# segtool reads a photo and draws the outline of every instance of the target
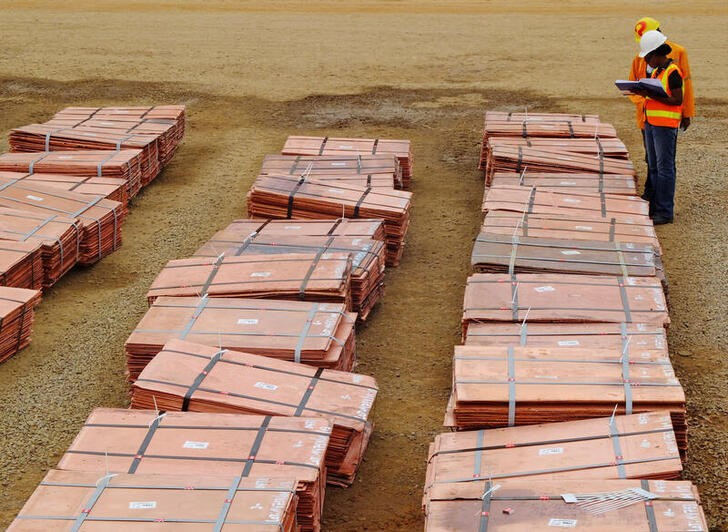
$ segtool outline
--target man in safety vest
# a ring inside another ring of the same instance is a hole
[[[668,56],[679,68],[683,76],[683,100],[682,117],[680,126],[684,131],[688,128],[695,113],[694,95],[687,53],[685,48],[667,39],[666,43],[672,49]],[[643,57],[638,54],[633,59],[628,79],[634,81],[651,76],[652,70]],[[651,17],[644,17],[636,22],[634,29],[635,40],[639,43],[645,32],[654,30],[661,31],[659,22]],[[645,98],[633,94],[629,99],[636,105],[636,115],[637,125],[642,131],[644,142],[645,106]],[[651,186],[648,175],[645,185],[645,191],[642,198],[648,200],[651,193]]]
[[[676,177],[675,159],[676,151],[677,133],[683,119],[684,81],[683,74],[678,66],[669,56],[672,48],[666,43],[667,37],[656,29],[644,33],[640,41],[640,55],[651,69],[651,78],[658,79],[666,95],[656,95],[646,90],[636,92],[645,99],[645,111],[644,138],[648,164],[648,197],[651,216],[655,225],[672,223],[674,215],[674,197]]]

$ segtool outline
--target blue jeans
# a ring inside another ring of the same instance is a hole
[[[653,217],[657,218],[674,219],[674,198],[676,179],[676,171],[675,160],[678,129],[668,127],[656,126],[646,123],[644,132],[645,144],[648,166],[648,177],[646,183],[645,193],[650,203],[650,210]]]

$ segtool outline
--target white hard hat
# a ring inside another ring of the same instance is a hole
[[[658,48],[666,42],[667,38],[664,34],[656,30],[652,30],[644,33],[640,40],[640,48],[639,57],[644,57]]]

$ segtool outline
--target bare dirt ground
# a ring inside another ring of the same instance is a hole
[[[659,228],[670,285],[673,323],[669,332],[674,364],[688,396],[691,446],[685,477],[697,482],[713,530],[728,530],[728,392],[727,273],[728,268],[726,168],[728,164],[728,75],[718,54],[728,49],[728,6],[724,1],[659,2],[659,12],[645,13],[626,0],[584,2],[506,1],[437,2],[430,0],[333,2],[197,1],[157,2],[18,0],[0,3],[3,25],[0,58],[0,149],[6,149],[5,132],[15,126],[43,120],[66,105],[123,105],[185,103],[189,108],[188,137],[167,171],[135,201],[120,250],[92,268],[75,270],[45,295],[37,317],[32,346],[0,367],[0,487],[0,525],[8,524],[47,469],[54,465],[93,406],[126,406],[123,342],[144,312],[146,287],[167,260],[186,256],[215,231],[245,213],[245,196],[265,153],[277,153],[288,133],[411,138],[416,156],[413,221],[402,266],[388,271],[386,298],[358,335],[360,371],[377,377],[381,390],[374,414],[377,429],[355,487],[328,490],[324,525],[327,530],[421,530],[420,503],[427,444],[441,428],[450,377],[450,353],[459,336],[459,315],[472,242],[479,226],[482,179],[475,167],[484,109],[593,112],[614,123],[637,161],[642,156],[640,139],[632,121],[632,107],[612,86],[613,79],[626,76],[634,48],[631,23],[647,13],[661,20],[666,34],[689,49],[698,99],[695,123],[679,140],[677,224]]]

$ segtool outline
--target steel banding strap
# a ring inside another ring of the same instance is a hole
[[[227,522],[227,517],[230,507],[237,492],[242,479],[242,475],[234,478],[225,498],[215,523],[213,530],[216,532],[220,532],[222,528]]]
[[[238,248],[237,247],[233,256],[239,256],[251,245],[253,241],[259,234],[257,231],[255,231],[245,238],[241,245]]]
[[[113,153],[98,163],[97,168],[97,177],[102,177],[103,173],[103,164],[107,162],[116,156],[116,153]]]
[[[528,332],[527,328],[528,326],[526,322],[525,321],[521,324],[520,341],[520,345],[522,346],[526,346],[527,344],[527,340]]]
[[[148,427],[148,431],[138,449],[127,472],[131,474],[136,472],[142,458],[158,427],[163,415],[158,415]]]
[[[604,193],[604,175],[603,171],[600,170],[598,177],[599,186],[598,187],[598,192],[602,193],[603,191]]]
[[[633,406],[632,385],[630,377],[630,363],[629,356],[623,353],[622,358],[622,377],[624,385],[625,403],[625,414],[630,416],[633,412]]]
[[[224,254],[220,254],[217,258],[212,264],[212,268],[205,282],[202,286],[200,292],[202,297],[206,296],[209,288],[213,281],[219,271],[219,268],[222,263],[224,259]]]
[[[201,371],[187,390],[184,396],[181,411],[185,412],[188,411],[190,401],[193,395],[197,390],[212,369],[222,357],[226,350],[219,350],[211,357],[205,368]]]
[[[622,342],[622,352],[621,350],[623,356],[627,355],[628,351],[629,340],[630,334],[627,329],[627,324],[623,322],[620,325],[620,334]],[[633,332],[635,333],[630,333],[635,335],[640,334],[654,334],[649,332],[642,333],[638,332]]]
[[[583,113],[581,116],[582,122],[586,122],[586,117]]]
[[[72,532],[77,532],[81,527],[101,495],[108,485],[112,475],[106,475],[97,483],[96,488],[86,503],[80,514],[77,517],[71,529]]]
[[[476,451],[474,457],[473,478],[481,478],[482,460],[484,445],[484,437],[485,435],[484,430],[478,430],[476,434]]]
[[[58,129],[53,129],[47,132],[45,135],[44,151],[46,152],[50,152],[51,151],[49,146],[50,144],[50,140],[53,133],[58,133],[66,130],[69,128],[60,128]]]
[[[373,147],[372,150],[372,155],[375,155],[378,147],[379,139],[380,138],[376,138],[374,141]]]
[[[601,213],[602,217],[606,217],[607,212],[606,207],[606,198],[604,193],[600,192]]]
[[[334,236],[330,236],[324,245],[319,249],[314,257],[308,270],[301,282],[299,289],[298,299],[302,301],[305,299],[307,286],[310,279],[318,265],[322,256],[334,240]]]
[[[532,213],[533,206],[535,202],[536,191],[536,187],[532,187],[529,197],[528,204],[526,212],[526,216],[527,215]],[[525,220],[524,218],[524,222],[525,224]],[[524,236],[526,236],[525,233]]]
[[[522,163],[523,155],[522,147],[518,145],[518,154],[516,168],[516,172],[519,173],[521,172]]]
[[[298,163],[300,162],[301,156],[299,155],[295,157],[293,164],[289,171],[292,174],[296,173],[296,171],[298,167]]]
[[[609,236],[609,242],[611,242],[615,241],[616,223],[616,217],[615,219],[614,217],[610,219]]]
[[[359,217],[359,212],[360,208],[364,201],[367,195],[371,192],[372,188],[371,186],[367,186],[367,187],[357,202],[354,208],[353,216],[351,217],[355,218],[355,219]]]
[[[512,428],[515,424],[516,404],[515,368],[514,351],[513,345],[509,345],[507,348],[508,383],[509,388],[508,413],[508,426]]]
[[[625,283],[627,279],[623,279],[617,278],[617,282],[619,287],[620,292],[620,296],[622,303],[625,318],[624,322],[628,323],[632,323],[632,319],[629,301],[626,287]]]
[[[98,195],[94,199],[78,210],[72,213],[66,213],[69,217],[75,218],[79,217],[79,215],[83,213],[100,202],[106,198],[104,196]],[[54,194],[43,192],[51,196],[62,197]],[[88,216],[94,221],[99,222],[100,226],[100,222],[98,219]],[[109,208],[110,211],[114,209]]]
[[[344,218],[337,218],[334,223],[327,233],[327,236],[332,235],[334,234],[339,225],[343,222]]]
[[[128,135],[123,137],[119,140],[116,143],[116,152],[120,151],[124,142],[135,136],[135,135],[131,134],[133,135]]]
[[[573,128],[572,123],[570,120],[567,122],[570,134],[570,138],[575,138],[574,128],[573,130]]]
[[[616,241],[614,247],[616,252],[623,278],[624,278],[625,282],[629,276],[627,266],[624,260],[624,254],[621,248],[620,242]]]
[[[532,142],[530,140],[526,140],[526,144],[528,147],[532,147]]]
[[[319,307],[319,303],[313,303],[313,304],[307,316],[306,321],[299,335],[297,344],[294,351],[294,362],[299,363],[301,362],[302,351],[304,343],[307,338],[313,321],[318,311]]]
[[[485,489],[484,494],[482,497],[482,501],[479,525],[479,532],[487,532],[489,518],[492,494],[493,493],[491,483],[490,481],[486,481],[484,487]]]
[[[327,135],[323,140],[320,147],[318,155],[320,156],[323,154],[326,144],[328,141],[329,137]]]
[[[615,418],[613,417],[609,420],[610,440],[612,441],[615,457],[614,465],[616,465],[618,472],[619,479],[627,479],[626,474],[621,446],[619,438],[619,432],[617,428]]]
[[[371,184],[372,176],[371,174],[367,174],[367,180],[366,182],[367,188],[371,188]]]
[[[361,155],[357,155],[356,158],[357,170],[357,174],[361,174],[362,167],[361,164],[362,159]]]
[[[511,283],[511,295],[512,297],[511,304],[512,320],[517,322],[519,319],[519,312],[518,291],[519,283],[514,273],[511,277],[510,285]],[[506,308],[501,309],[506,311]]]
[[[304,410],[306,405],[310,398],[315,387],[319,381],[322,374],[325,368],[318,368],[315,373],[310,382],[300,402],[293,415],[293,416],[297,417],[301,416]]]
[[[522,136],[524,139],[528,137],[527,130],[527,123],[524,119],[524,121],[522,121]]]
[[[250,451],[250,455],[247,461],[241,476],[247,478],[250,474],[258,452],[261,446],[262,442],[271,420],[273,416],[267,415],[262,422]]]
[[[527,237],[528,235],[528,218],[529,214],[527,212],[523,215],[522,220],[522,225],[521,223],[522,231],[522,236]]]
[[[31,162],[29,166],[28,173],[30,175],[34,174],[34,165],[44,159],[51,154],[49,153],[51,152],[45,152],[38,158],[32,161]]]
[[[17,179],[11,179],[10,181],[4,184],[0,185],[0,191],[5,189],[13,185],[18,183],[20,181]],[[14,198],[8,198],[12,200]]]
[[[513,234],[511,241],[512,245],[510,259],[509,263],[508,274],[512,276],[515,274],[515,264],[517,256],[517,252],[520,241],[517,235]]]
[[[649,501],[645,501],[645,511],[649,526],[649,532],[658,532],[658,528],[653,504],[651,500],[647,500]],[[641,488],[644,490],[649,492],[649,481],[642,479],[641,482]]]
[[[305,182],[306,178],[302,176],[294,187],[291,191],[289,195],[287,209],[287,213],[286,218],[291,220],[293,208],[294,202],[294,197],[304,182]]]
[[[524,186],[525,172],[521,172],[519,175],[519,180],[518,182],[519,186]]]
[[[188,322],[180,333],[179,338],[184,340],[190,332],[196,321],[209,302],[210,298],[206,296],[203,296],[193,312],[193,314]]]

